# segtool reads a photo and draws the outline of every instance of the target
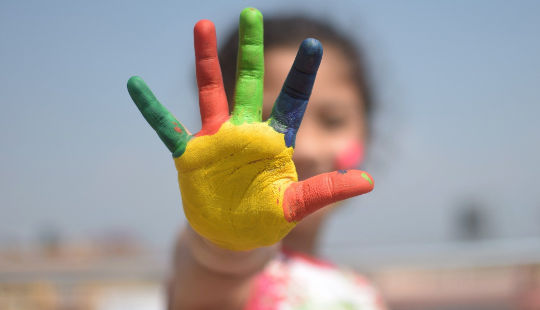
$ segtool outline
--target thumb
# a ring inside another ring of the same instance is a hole
[[[321,174],[299,182],[292,183],[286,190],[284,194],[283,209],[286,221],[295,222],[302,220],[306,216],[325,206],[335,202],[370,192],[374,188],[374,184],[373,180],[369,174],[363,171],[355,170],[340,170],[332,172]]]

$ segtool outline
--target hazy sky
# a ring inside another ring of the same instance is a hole
[[[217,25],[218,41],[236,25],[240,11],[247,6],[257,7],[266,16],[296,11],[330,20],[366,46],[380,103],[374,144],[366,168],[375,177],[376,190],[368,196],[353,199],[331,220],[324,243],[339,246],[439,242],[452,240],[456,232],[456,211],[464,201],[475,200],[486,209],[486,220],[492,237],[516,238],[540,236],[540,192],[538,188],[540,137],[540,1],[331,1],[182,1],[156,3],[149,1],[1,1],[0,6],[0,143],[0,243],[36,241],[39,232],[54,228],[72,240],[114,231],[130,231],[150,244],[168,247],[184,220],[172,157],[132,104],[124,85],[131,75],[142,75],[161,101],[194,133],[200,126],[194,83],[193,26],[199,19],[210,19]]]

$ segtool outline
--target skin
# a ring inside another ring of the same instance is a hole
[[[263,48],[262,14],[255,9],[249,8],[242,11],[240,18],[239,45],[234,110],[229,114],[218,60],[214,25],[211,21],[203,20],[197,23],[194,30],[197,77],[202,128],[197,134],[191,135],[157,99],[140,77],[132,77],[128,82],[128,90],[134,102],[148,122],[172,153],[178,173],[178,177],[185,215],[192,228],[199,234],[216,245],[229,250],[244,251],[275,244],[285,237],[296,224],[308,215],[321,208],[335,202],[371,191],[373,187],[373,180],[366,172],[355,170],[341,170],[313,176],[298,183],[293,158],[296,136],[304,114],[322,56],[322,47],[319,41],[312,39],[303,40],[291,68],[266,122],[262,122],[264,62]]]
[[[184,210],[190,224],[181,238],[176,252],[174,280],[170,284],[170,308],[175,309],[238,309],[245,303],[251,280],[276,253],[280,241],[299,222],[311,213],[337,201],[368,192],[373,189],[373,181],[367,173],[355,170],[342,170],[317,174],[326,168],[311,163],[312,170],[303,170],[302,181],[297,181],[295,161],[309,165],[310,151],[304,151],[295,156],[309,161],[293,160],[296,138],[307,104],[322,54],[322,49],[318,40],[308,39],[303,41],[292,66],[272,108],[267,121],[262,122],[264,61],[262,41],[262,15],[256,9],[244,9],[240,17],[240,40],[234,110],[229,114],[217,58],[215,31],[213,24],[206,20],[198,22],[194,29],[197,76],[202,124],[202,130],[193,135],[161,105],[141,78],[133,77],[128,82],[128,90],[133,100],[145,118],[172,153],[178,172]],[[320,154],[312,158],[331,158],[333,153],[319,148]],[[338,142],[331,145],[348,144],[337,136]],[[332,109],[327,102],[319,105]],[[328,111],[318,116],[330,115]]]
[[[335,170],[336,159],[344,152],[351,143],[357,143],[364,144],[366,136],[365,114],[363,108],[364,104],[357,87],[350,78],[346,58],[339,49],[331,45],[324,45],[325,49],[311,96],[301,125],[296,138],[296,146],[293,158],[298,174],[299,180],[304,180],[315,175]],[[273,100],[280,91],[280,83],[285,79],[290,65],[296,55],[296,46],[283,46],[274,48],[265,52],[265,73],[263,119],[269,117],[273,104]],[[287,248],[315,256],[317,249],[317,241],[325,220],[337,204],[319,210],[307,217],[294,228],[282,241],[283,245]]]
[[[326,45],[322,60],[312,94],[296,138],[296,147],[293,157],[300,181],[335,169],[335,160],[351,142],[365,142],[365,126],[362,99],[354,83],[348,79],[347,60],[338,49],[330,45]],[[177,244],[174,271],[169,287],[170,309],[241,309],[248,298],[252,277],[257,274],[279,249],[279,245],[250,251],[240,256],[237,252],[223,251],[206,242],[188,227],[182,234]],[[265,53],[265,67],[263,119],[267,119],[270,115],[274,101],[280,91],[297,51],[296,47],[290,46],[271,49]],[[292,250],[314,255],[317,247],[317,240],[325,220],[338,204],[334,204],[317,211],[303,219],[280,243]],[[232,271],[239,266],[246,267]]]

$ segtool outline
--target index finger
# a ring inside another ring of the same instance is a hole
[[[295,138],[308,103],[309,98],[311,94],[317,71],[321,61],[323,52],[321,43],[317,40],[312,38],[308,38],[303,41],[300,46],[296,57],[280,93],[274,105],[270,118],[269,124],[277,131],[285,134],[285,141],[287,146],[295,147]]]

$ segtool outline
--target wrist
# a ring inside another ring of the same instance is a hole
[[[215,244],[203,237],[193,230],[189,224],[188,224],[183,235],[186,239],[185,240],[187,248],[196,263],[209,270],[216,273],[241,276],[253,274],[263,269],[266,264],[276,255],[279,249],[279,243],[266,247],[257,248],[252,250],[244,251],[235,251],[223,248]]]

